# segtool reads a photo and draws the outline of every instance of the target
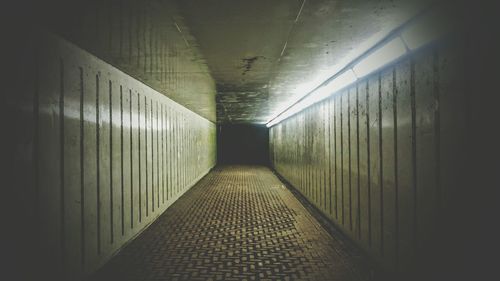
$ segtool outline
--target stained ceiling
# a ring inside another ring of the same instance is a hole
[[[352,56],[373,44],[375,39],[379,38],[429,6],[431,0],[131,0],[127,1],[107,0],[81,1],[79,7],[67,1],[67,12],[56,14],[69,16],[53,22],[58,30],[72,41],[208,119],[220,123],[263,123],[329,77]]]
[[[211,121],[216,122],[216,91],[215,84],[203,56],[197,48],[196,39],[189,33],[189,29],[184,22],[175,0],[97,0],[75,1],[47,0],[57,2],[52,5],[45,5],[46,2],[40,2],[41,14],[46,17],[52,30],[86,50],[120,69],[177,102]]]
[[[426,7],[429,1],[391,0],[365,1],[356,0],[180,0],[178,4],[181,15],[190,32],[197,42],[197,47],[205,58],[216,85],[217,122],[222,123],[264,123],[295,99],[333,73],[335,66],[339,66],[348,55],[352,55],[356,48],[369,38],[386,33],[401,24]]]

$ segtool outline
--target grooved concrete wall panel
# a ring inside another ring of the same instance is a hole
[[[380,146],[381,142],[380,128],[379,95],[380,86],[379,73],[367,79],[369,87],[368,92],[368,118],[369,122],[367,135],[369,135],[369,161],[368,166],[369,172],[369,176],[370,218],[369,222],[370,226],[369,240],[371,241],[369,250],[373,255],[382,256],[381,248],[383,243],[381,234],[382,228],[381,221],[382,217],[381,208],[381,192],[382,192],[380,183],[381,179],[381,164]]]
[[[393,271],[406,272],[418,262],[424,262],[435,241],[437,229],[446,222],[443,218],[444,211],[457,183],[453,172],[459,170],[461,164],[453,160],[463,143],[465,97],[460,71],[463,63],[458,50],[454,51],[449,44],[440,44],[421,50],[361,80],[322,102],[309,108],[270,128],[270,152],[273,167],[360,246],[384,267]]]
[[[368,131],[367,90],[367,82],[365,81],[357,84],[358,96],[358,100],[357,104],[358,108],[358,113],[357,117],[359,125],[359,180],[360,192],[359,190],[360,198],[360,210],[359,214],[360,226],[360,232],[357,239],[364,248],[369,248],[370,246],[370,190],[368,187],[369,180],[368,165],[369,154],[368,145]]]
[[[394,145],[395,133],[394,116],[394,69],[389,69],[381,73],[381,98],[380,102],[381,106],[381,157],[381,175],[382,179],[381,182],[382,222],[383,229],[382,234],[382,241],[384,241],[381,250],[385,257],[388,266],[395,264],[395,244],[390,242],[395,240],[395,228],[397,224],[395,214],[395,206],[396,202],[395,195],[397,186],[395,179],[395,152]]]
[[[348,100],[349,98],[349,156],[350,154],[349,176],[350,188],[351,192],[350,201],[349,205],[351,206],[350,217],[351,232],[352,232],[354,236],[358,236],[359,232],[359,199],[358,172],[357,168],[358,158],[357,121],[357,113],[356,109],[357,101],[357,87],[352,87],[349,91]]]
[[[397,241],[398,252],[397,253],[399,266],[403,268],[408,267],[410,263],[415,257],[415,249],[414,245],[415,237],[414,221],[415,213],[415,204],[413,180],[412,139],[413,134],[412,127],[412,86],[411,61],[405,61],[396,66],[396,89],[397,99],[396,104],[397,114],[396,112],[397,131],[396,135],[397,141],[397,151],[396,155],[398,160],[397,169],[397,185],[398,195],[397,199],[398,203],[397,208],[398,212]],[[403,256],[399,253],[405,253]]]
[[[50,10],[42,12],[53,13],[53,23],[48,23],[51,29],[77,45],[120,69],[172,99],[212,121],[216,121],[215,85],[197,45],[196,41],[185,25],[185,20],[178,16],[180,12],[177,4],[171,1],[128,0],[128,1],[102,0],[98,1],[85,1],[58,6],[57,12]]]
[[[37,95],[32,106],[38,114],[35,126],[38,137],[33,145],[37,148],[37,190],[41,248],[44,267],[53,274],[61,274],[67,279],[74,279],[93,272],[101,266],[124,245],[144,229],[215,165],[215,124],[183,107],[161,94],[75,46],[51,34],[42,34],[39,39],[40,47],[37,53]]]

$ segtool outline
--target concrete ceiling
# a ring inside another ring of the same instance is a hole
[[[95,0],[77,2],[62,1],[56,6],[62,11],[46,18],[54,18],[52,26],[67,38],[206,118],[221,123],[264,123],[291,103],[335,73],[350,57],[371,45],[366,43],[389,32],[428,6],[432,0],[131,0],[127,1],[111,0]],[[40,13],[51,15],[52,5]]]
[[[177,3],[183,20],[196,40],[198,48],[205,59],[216,84],[217,122],[222,123],[263,123],[309,89],[334,73],[335,69],[364,42],[379,35],[383,35],[404,22],[429,5],[429,1],[403,0],[380,0],[376,1],[348,0],[190,0],[179,0]]]
[[[100,0],[74,1],[48,0],[57,2],[46,6],[46,2],[40,1],[38,10],[51,29],[77,45],[118,68],[186,107],[211,121],[216,122],[216,91],[215,84],[203,56],[197,48],[196,39],[189,33],[189,29],[183,20],[175,0]]]

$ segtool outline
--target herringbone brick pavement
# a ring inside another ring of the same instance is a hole
[[[331,236],[301,204],[268,168],[256,166],[223,166],[215,169],[175,203],[135,240],[128,245],[91,279],[96,280],[304,280],[363,280],[366,275],[339,240]]]

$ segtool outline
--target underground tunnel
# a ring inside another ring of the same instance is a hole
[[[472,5],[466,1],[398,0],[356,1],[338,0],[105,0],[97,1],[12,1],[4,6],[2,21],[4,43],[2,113],[4,175],[2,198],[2,249],[5,259],[0,280],[448,280],[488,280],[488,270],[494,269],[492,254],[494,233],[486,228],[499,218],[491,218],[494,196],[487,193],[498,186],[492,159],[496,159],[494,128],[498,128],[494,97],[498,73],[494,29],[499,26],[495,8],[486,1]]]

